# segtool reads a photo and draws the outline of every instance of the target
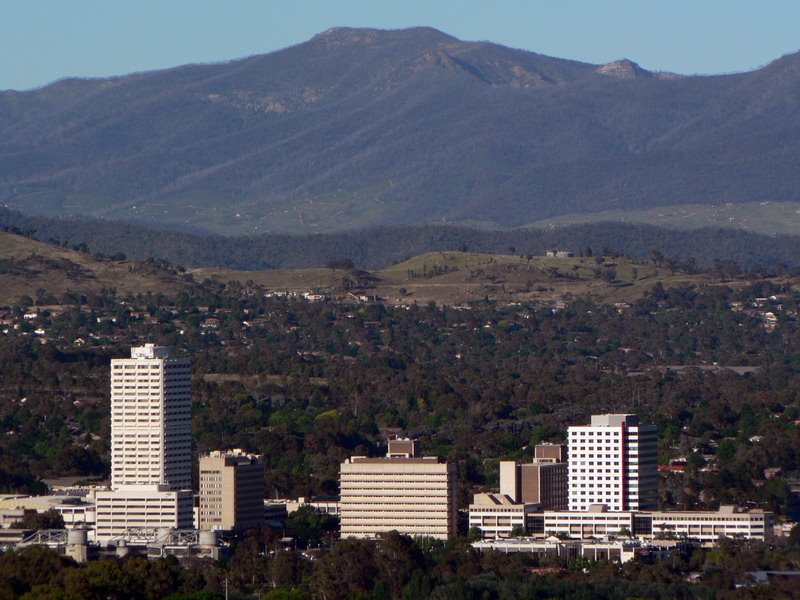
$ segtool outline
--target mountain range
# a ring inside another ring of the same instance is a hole
[[[221,64],[192,65],[104,79],[66,79],[33,91],[0,91],[0,203],[23,212],[48,216],[87,215],[227,234],[271,232],[331,232],[380,225],[451,223],[489,228],[519,227],[564,215],[687,205],[774,204],[800,200],[800,54],[787,55],[753,72],[713,76],[686,76],[650,72],[625,59],[602,66],[554,58],[484,42],[464,42],[431,28],[384,30],[335,28],[291,48]]]

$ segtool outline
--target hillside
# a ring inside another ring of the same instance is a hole
[[[684,229],[694,229],[710,227],[742,230],[772,235],[800,235],[800,202],[774,202],[764,201],[756,203],[726,203],[721,205],[705,204],[684,204],[625,210],[621,209],[590,213],[561,215],[529,224],[533,228],[550,228],[589,223],[608,222],[635,224],[649,224],[665,227]]]
[[[599,303],[636,302],[659,281],[666,287],[677,287],[683,284],[706,286],[721,285],[735,288],[749,285],[748,281],[721,281],[707,273],[690,275],[661,266],[657,268],[651,263],[621,258],[600,260],[592,257],[555,258],[461,252],[434,252],[421,255],[371,274],[374,278],[333,269],[308,269],[255,271],[241,271],[208,268],[191,271],[198,282],[208,278],[224,282],[236,281],[261,285],[273,292],[320,293],[351,301],[362,296],[368,301],[375,299],[392,304],[426,304],[431,301],[447,306],[489,299],[504,302],[538,302],[554,305],[559,302],[590,296]]]
[[[214,268],[200,268],[189,271],[194,281],[216,280],[226,283],[230,281],[260,285],[272,292],[308,293],[319,292],[350,301],[366,296],[390,303],[406,304],[434,302],[449,305],[482,300],[555,302],[589,294],[599,302],[635,301],[658,281],[668,286],[680,283],[714,284],[713,277],[706,275],[671,274],[667,268],[657,269],[650,264],[619,258],[598,263],[594,258],[556,258],[463,252],[430,252],[371,273],[327,268],[248,271]],[[97,256],[44,243],[19,235],[0,231],[0,273],[3,283],[0,293],[0,306],[13,304],[26,295],[40,304],[53,303],[67,292],[85,294],[98,293],[104,288],[115,289],[118,294],[174,293],[192,286],[192,281],[156,264]]]
[[[0,231],[0,306],[13,304],[23,296],[42,301],[45,293],[60,300],[63,293],[70,292],[86,294],[99,292],[104,288],[114,288],[119,294],[160,293],[173,294],[188,287],[189,283],[173,272],[154,265],[128,260],[113,260],[106,258],[96,258],[87,253],[62,248],[10,233]]]
[[[336,259],[350,258],[357,267],[379,270],[414,256],[434,251],[468,250],[482,253],[503,254],[513,247],[515,253],[541,255],[548,249],[561,248],[578,251],[589,247],[595,250],[648,260],[654,247],[660,249],[665,256],[694,257],[698,265],[711,266],[715,260],[733,259],[743,267],[787,265],[790,269],[800,264],[800,244],[796,236],[771,236],[748,231],[715,228],[679,229],[631,223],[602,222],[496,231],[446,225],[411,226],[407,225],[386,226],[327,234],[267,234],[244,236],[225,236],[179,231],[165,233],[164,229],[117,221],[31,216],[0,207],[0,227],[28,232],[43,241],[56,241],[71,246],[86,244],[91,251],[110,255],[121,252],[137,260],[156,259],[187,267],[215,267],[244,270],[257,270],[281,268],[319,268]]]
[[[27,212],[48,215],[91,215],[232,233],[333,231],[385,224],[467,223],[495,227],[515,227],[561,215],[679,205],[800,201],[800,115],[795,108],[800,86],[800,54],[786,56],[754,72],[710,77],[686,77],[647,72],[628,60],[594,66],[480,42],[464,42],[428,27],[394,31],[337,28],[289,49],[222,64],[196,65],[98,80],[64,80],[31,92],[0,91],[0,202]]]
[[[268,292],[321,293],[347,301],[361,301],[361,296],[392,304],[426,304],[431,301],[448,306],[487,299],[508,302],[534,301],[549,304],[589,295],[601,303],[634,302],[659,281],[666,287],[682,284],[740,286],[748,284],[746,280],[723,282],[707,273],[689,275],[662,265],[657,268],[649,262],[607,257],[602,262],[596,257],[552,258],[543,256],[455,252],[429,252],[372,272],[325,268],[246,270],[215,268],[194,268],[183,275],[153,261],[143,262],[88,254],[5,232],[0,232],[0,275],[4,284],[0,289],[0,306],[13,304],[26,295],[39,304],[57,303],[68,292],[83,294],[99,293],[103,288],[116,290],[118,295],[157,293],[172,295],[181,290],[188,290],[209,279],[227,283],[232,281],[263,286]]]

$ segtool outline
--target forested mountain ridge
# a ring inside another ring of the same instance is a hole
[[[735,260],[743,267],[785,265],[792,268],[800,264],[800,244],[796,236],[772,236],[729,229],[705,228],[694,230],[678,230],[650,225],[601,222],[543,229],[518,229],[503,231],[489,231],[451,225],[398,225],[322,234],[266,234],[230,237],[186,231],[172,231],[166,236],[163,230],[138,224],[104,220],[31,216],[0,207],[0,228],[31,233],[41,241],[56,241],[70,247],[86,245],[90,251],[110,255],[122,252],[133,260],[164,259],[175,265],[189,267],[216,267],[245,270],[324,267],[332,260],[348,258],[359,268],[380,269],[426,252],[467,250],[472,252],[544,255],[546,251],[555,248],[575,251],[588,250],[649,260],[653,249],[658,249],[666,256],[695,259],[697,266],[708,267],[716,260]]]
[[[0,91],[0,200],[14,208],[51,215],[84,214],[194,226],[230,233],[273,231],[331,231],[380,224],[452,222],[479,223],[513,227],[561,214],[679,204],[800,200],[800,115],[796,109],[800,85],[800,54],[788,55],[754,72],[710,77],[685,77],[651,73],[626,60],[600,66],[553,58],[483,42],[464,42],[428,27],[393,31],[336,28],[285,50],[222,64],[196,65],[106,79],[61,81],[35,91]]]

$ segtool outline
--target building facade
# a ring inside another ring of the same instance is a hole
[[[96,504],[95,540],[102,545],[122,536],[130,540],[138,539],[137,530],[170,529],[191,529],[193,525],[193,494],[192,490],[170,491],[161,491],[155,488],[148,489],[143,486],[138,488],[131,488],[98,493]]]
[[[536,446],[533,463],[519,464],[513,461],[500,461],[500,495],[506,495],[515,502],[541,505],[542,508],[549,510],[564,510],[568,509],[569,482],[566,446],[558,444],[540,444]]]
[[[94,527],[96,519],[96,507],[93,499],[75,495],[52,495],[34,496],[6,494],[0,496],[0,528],[7,527],[23,518],[26,513],[30,512],[43,513],[49,510],[53,510],[60,514],[64,521],[65,529],[86,528]]]
[[[390,441],[387,456],[382,458],[352,457],[340,465],[340,497],[341,537],[371,538],[392,530],[411,536],[428,536],[444,540],[456,535],[456,515],[455,498],[456,464],[443,462],[435,457],[418,457],[416,444],[408,444],[409,440]]]
[[[613,562],[624,563],[639,556],[643,557],[647,560],[663,560],[668,558],[672,545],[653,544],[627,540],[623,541],[617,540],[602,541],[594,540],[561,540],[553,538],[549,539],[515,538],[511,539],[489,539],[476,542],[471,545],[482,551],[492,551],[506,553],[527,553],[542,556],[551,556],[558,557],[566,561],[581,558],[593,561],[602,560]]]
[[[201,457],[199,463],[199,496],[198,529],[205,530],[239,531],[262,526],[265,521],[264,496],[264,465],[259,456],[245,453],[238,449],[228,452],[216,451]]]
[[[167,348],[148,344],[132,349],[129,359],[111,359],[111,491],[97,493],[96,537],[101,544],[120,535],[130,528],[191,528],[193,524],[191,428],[191,377],[189,359],[172,359]]]
[[[685,539],[714,544],[721,537],[764,540],[772,534],[774,514],[761,510],[742,510],[734,506],[722,506],[718,511],[656,511],[658,496],[657,435],[655,426],[641,425],[636,414],[593,415],[590,426],[569,427],[568,509],[553,510],[527,501],[535,498],[530,491],[526,492],[524,466],[510,461],[500,461],[500,494],[477,494],[469,510],[470,526],[481,529],[482,537],[501,539],[523,523],[529,538],[480,546],[512,551],[527,551],[520,548],[548,548],[540,542],[529,543],[530,539],[569,538],[573,540],[636,540],[649,542],[660,539],[659,544]],[[553,446],[535,455],[540,462],[564,460],[564,454]]]
[[[579,539],[609,537],[632,537],[645,540],[658,539],[689,539],[705,542],[715,542],[721,537],[765,540],[771,533],[773,522],[773,513],[761,510],[741,510],[736,506],[722,505],[718,511],[610,511],[600,506],[581,512],[571,512],[545,511],[530,518],[532,534],[541,536],[558,535]]]
[[[314,496],[312,497],[299,497],[295,500],[286,502],[286,508],[289,515],[304,506],[308,506],[320,513],[335,516],[339,516],[340,512],[340,496]]]
[[[531,538],[542,539],[554,536],[576,540],[599,539],[633,539],[645,541],[660,540],[692,540],[708,543],[717,542],[720,537],[764,540],[772,535],[774,518],[771,512],[760,510],[742,510],[735,506],[723,505],[716,511],[609,511],[604,506],[596,505],[589,510],[578,512],[541,510],[539,506],[514,503],[508,497],[495,494],[477,494],[469,510],[470,527],[479,527],[484,538],[507,538],[512,529],[524,523],[526,535]]]
[[[111,483],[112,489],[133,485],[157,485],[169,490],[191,489],[192,460],[191,437],[191,376],[189,359],[172,359],[167,348],[148,345],[131,349],[131,358],[111,360],[111,434],[112,462]]]
[[[523,503],[516,501],[504,494],[496,494],[483,493],[474,495],[473,502],[469,507],[469,529],[478,528],[483,538],[503,538],[510,537],[514,531],[528,532],[530,528],[530,517],[541,510],[540,505]]]
[[[568,427],[569,495],[568,507],[570,511],[585,511],[594,505],[604,505],[613,511],[655,510],[658,506],[658,443],[656,426],[640,425],[638,415],[622,414],[592,415],[590,425]]]

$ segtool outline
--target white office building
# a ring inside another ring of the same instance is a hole
[[[529,516],[530,527],[534,536],[556,535],[577,539],[617,537],[631,537],[642,540],[663,539],[689,539],[710,543],[716,542],[720,537],[764,540],[770,535],[774,518],[772,512],[761,510],[744,510],[732,505],[724,505],[715,511],[609,511],[599,505],[583,512],[569,512],[547,511]]]
[[[611,511],[625,511],[654,510],[658,508],[658,449],[657,428],[652,425],[640,425],[638,415],[622,414],[592,415],[590,425],[568,427],[569,492],[569,511],[585,511],[594,505],[604,505]]]
[[[517,501],[505,494],[480,493],[474,495],[472,503],[469,507],[469,527],[479,529],[483,538],[503,538],[510,537],[515,530],[526,532],[531,529],[531,515],[541,514],[542,505]]]
[[[133,528],[191,528],[193,516],[191,484],[191,388],[189,359],[171,359],[168,348],[147,345],[131,349],[130,359],[112,359],[111,364],[111,446],[112,456],[111,491],[97,493],[96,538],[103,544]]]
[[[393,530],[413,537],[420,536],[447,539],[456,535],[456,509],[455,498],[456,464],[442,461],[435,457],[419,456],[416,440],[391,440],[386,457],[374,458],[355,456],[342,463],[340,469],[341,494],[340,511],[342,537],[373,538]]]

